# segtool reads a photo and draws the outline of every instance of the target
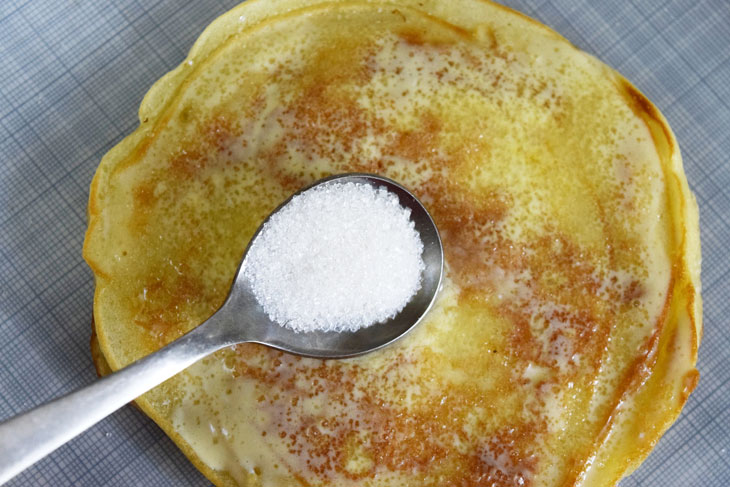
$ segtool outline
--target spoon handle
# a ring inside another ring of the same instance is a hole
[[[233,343],[217,331],[221,326],[215,327],[221,313],[217,313],[202,324],[174,342],[118,371],[103,378],[91,385],[29,411],[0,424],[0,486],[25,469],[132,400],[209,354]]]

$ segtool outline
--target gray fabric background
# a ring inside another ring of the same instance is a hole
[[[95,380],[88,349],[93,287],[90,271],[81,258],[89,182],[102,155],[137,125],[136,112],[143,95],[154,81],[181,62],[192,43],[209,22],[235,4],[237,0],[181,1],[1,0],[0,5],[0,421]],[[701,212],[705,332],[699,360],[701,380],[680,418],[644,464],[622,486],[730,486],[730,333],[727,318],[730,314],[730,72],[730,3],[725,0],[510,0],[505,3],[549,25],[579,46],[620,71],[651,99],[667,117],[679,140],[690,185],[697,194]],[[149,418],[127,406],[13,480],[12,486],[209,485]]]

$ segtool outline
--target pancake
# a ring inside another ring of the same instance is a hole
[[[114,371],[174,340],[207,318],[222,304],[248,240],[266,215],[291,193],[323,176],[351,171],[375,173],[400,181],[425,203],[442,233],[446,262],[445,282],[436,304],[426,320],[400,342],[360,358],[326,361],[296,357],[251,344],[232,347],[206,358],[138,399],[137,403],[167,434],[215,485],[476,486],[612,485],[636,468],[675,419],[699,379],[695,366],[701,333],[700,258],[697,204],[687,185],[676,140],[661,113],[628,81],[548,28],[506,8],[483,1],[404,0],[395,5],[381,1],[256,0],[233,9],[208,27],[180,66],[157,82],[142,101],[139,127],[104,157],[92,182],[84,254],[95,275],[94,319],[99,348],[96,361]]]

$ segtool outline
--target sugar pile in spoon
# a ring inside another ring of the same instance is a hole
[[[298,332],[319,331],[352,331],[388,320],[402,310],[421,285],[421,274],[424,269],[422,241],[410,218],[410,210],[401,206],[397,196],[383,187],[376,188],[368,184],[346,183],[332,183],[315,187],[296,196],[266,223],[248,253],[244,274],[251,282],[255,297],[272,320]]]

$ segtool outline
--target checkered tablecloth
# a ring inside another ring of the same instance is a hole
[[[0,421],[95,380],[88,349],[93,288],[92,277],[81,256],[89,182],[102,155],[137,126],[137,110],[144,92],[162,75],[176,66],[206,25],[237,2],[233,0],[194,1],[0,0]],[[704,338],[700,353],[701,380],[679,419],[636,473],[621,483],[625,486],[730,486],[730,213],[730,2],[724,0],[511,0],[503,2],[549,25],[620,72],[649,97],[667,117],[679,141],[689,182],[699,201],[703,258]],[[209,485],[151,420],[127,406],[14,479],[9,485],[26,486]]]

